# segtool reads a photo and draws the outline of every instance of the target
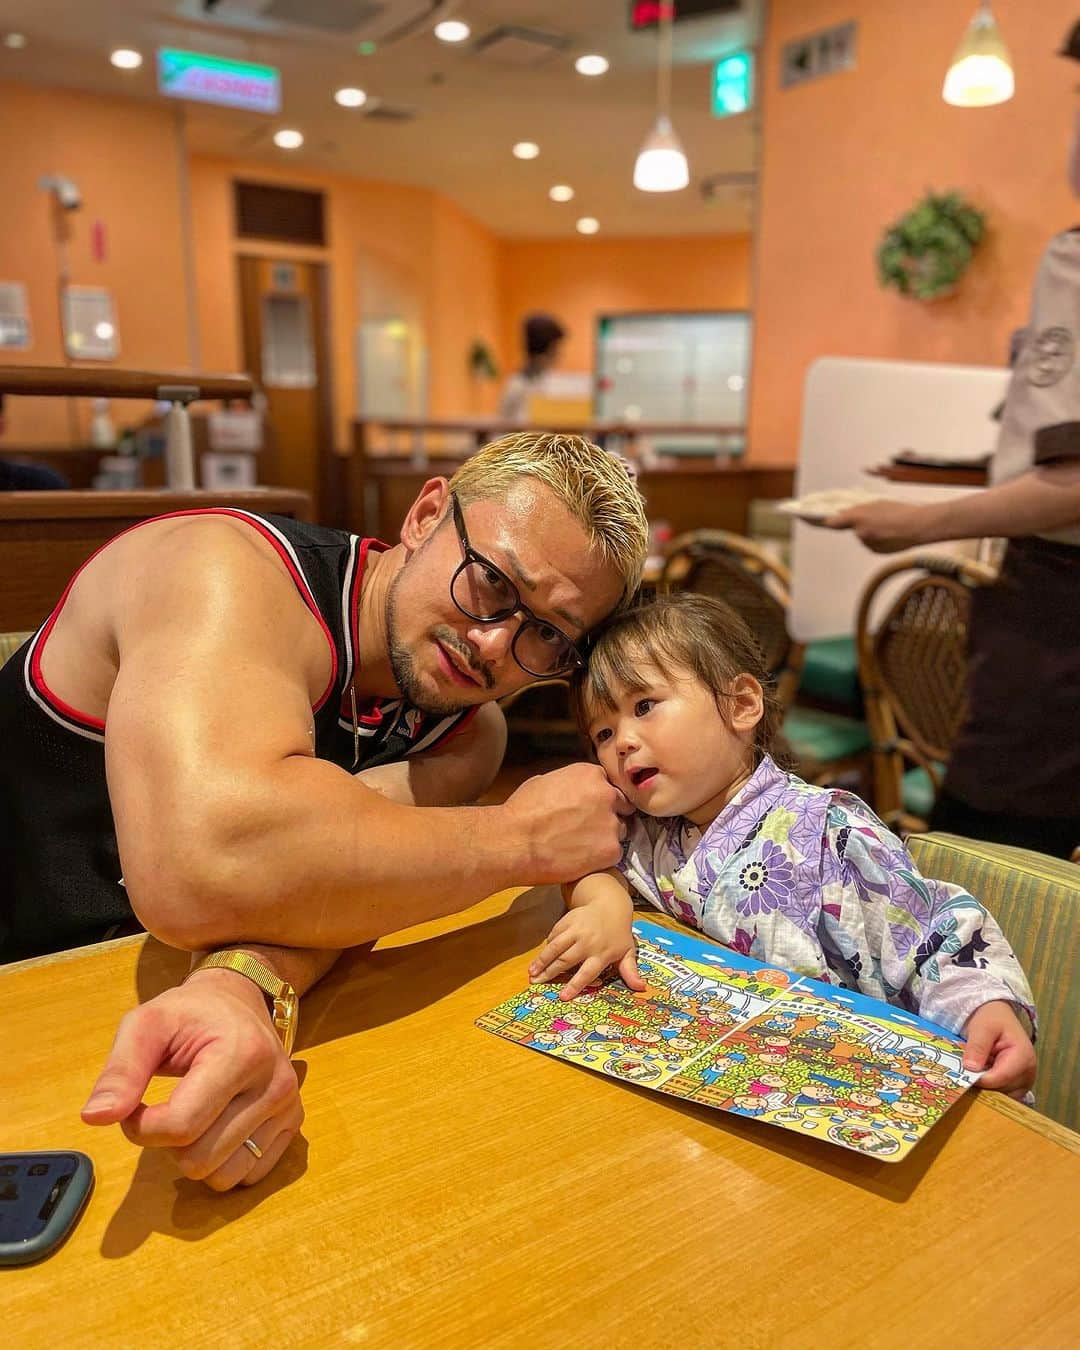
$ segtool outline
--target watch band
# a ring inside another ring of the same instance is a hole
[[[209,969],[226,969],[242,975],[251,980],[268,998],[273,1025],[287,1055],[291,1055],[297,1032],[299,1019],[299,998],[291,985],[277,976],[265,965],[249,953],[235,950],[223,950],[212,953],[198,962],[187,975],[185,981],[198,971]]]
[[[245,976],[250,979],[273,1000],[290,991],[290,986],[274,974],[269,968],[247,952],[226,950],[214,952],[201,960],[189,974],[206,969],[228,969]]]

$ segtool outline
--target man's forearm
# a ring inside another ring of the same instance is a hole
[[[315,985],[333,966],[341,954],[340,950],[287,948],[246,942],[229,946],[228,950],[237,950],[248,953],[270,969],[281,979],[290,984],[298,995],[302,995]],[[210,952],[204,950],[192,953],[191,968]],[[243,975],[237,979],[247,979]]]
[[[298,756],[286,760],[240,795],[227,784],[206,786],[199,814],[160,849],[148,848],[124,865],[129,896],[142,922],[155,935],[174,946],[191,949],[262,943],[283,947],[337,949],[354,946],[423,921],[455,912],[506,886],[538,881],[523,830],[514,828],[503,807],[422,808],[402,806],[366,788],[330,764]]]
[[[1069,461],[1033,469],[1007,483],[921,508],[920,542],[927,543],[966,538],[993,537],[1016,537],[1080,524],[1080,462]]]

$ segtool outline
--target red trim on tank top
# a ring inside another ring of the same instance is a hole
[[[31,678],[37,691],[58,712],[86,728],[101,732],[105,731],[105,721],[73,708],[49,689],[41,673],[41,655],[46,642],[75,582],[81,573],[97,556],[118,539],[134,530],[156,521],[196,516],[223,516],[235,519],[256,529],[277,551],[305,603],[319,623],[330,647],[332,666],[330,679],[318,702],[311,706],[317,713],[329,697],[336,682],[338,667],[337,650],[328,626],[304,577],[272,530],[256,518],[231,508],[197,508],[192,510],[172,512],[137,522],[99,547],[74,573],[36,640],[30,670]]]

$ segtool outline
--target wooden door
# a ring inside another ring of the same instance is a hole
[[[342,506],[334,486],[335,457],[333,453],[326,267],[320,263],[242,256],[238,259],[245,368],[266,394],[269,445],[260,468],[260,480],[277,486],[298,488],[311,493],[317,521],[338,524]]]

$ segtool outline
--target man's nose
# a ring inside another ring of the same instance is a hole
[[[509,619],[489,624],[477,625],[467,631],[466,637],[482,665],[490,667],[497,667],[503,664],[509,656],[513,639],[520,621],[512,615]]]

